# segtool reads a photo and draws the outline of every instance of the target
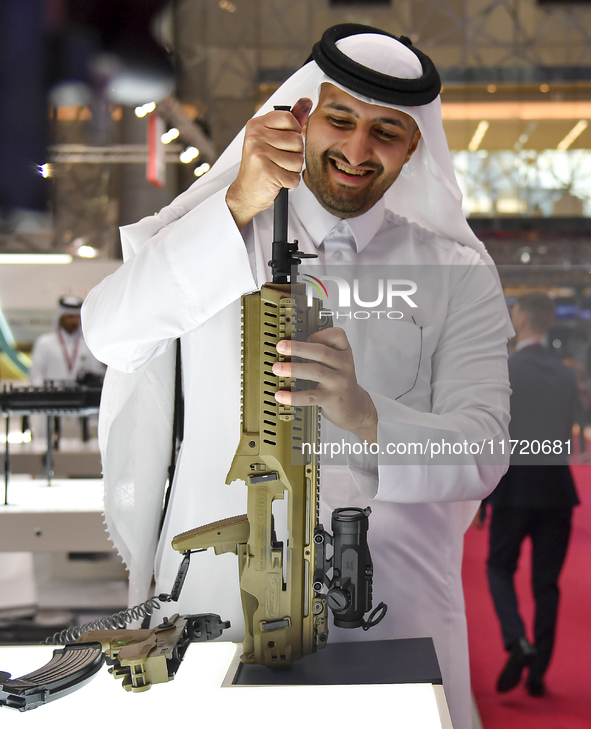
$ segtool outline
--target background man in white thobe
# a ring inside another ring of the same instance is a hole
[[[32,364],[29,374],[30,383],[40,387],[46,380],[75,382],[78,377],[88,373],[92,373],[103,376],[106,368],[92,354],[85,343],[80,324],[80,312],[82,300],[73,296],[64,296],[59,300],[55,318],[56,325],[54,330],[40,336],[35,342],[32,352]]]
[[[105,366],[93,356],[84,339],[80,323],[81,299],[75,296],[67,295],[59,299],[55,314],[55,329],[38,337],[33,347],[31,357],[32,362],[29,372],[29,382],[35,386],[42,386],[47,382],[52,382],[56,385],[65,384],[72,385],[87,375],[101,382],[105,372]],[[31,425],[34,435],[41,438],[46,436],[47,428],[47,416],[36,415],[31,418]],[[58,447],[63,423],[66,427],[74,425],[75,421],[72,416],[55,417],[55,446]],[[83,433],[89,432],[85,424]],[[96,423],[96,416],[92,416],[93,422]]]
[[[451,444],[507,438],[508,402],[506,339],[511,330],[498,280],[485,264],[493,263],[466,223],[442,127],[438,96],[441,83],[430,61],[407,43],[371,28],[338,26],[326,32],[312,59],[279,89],[222,156],[209,174],[157,215],[121,231],[127,263],[90,293],[83,309],[83,325],[91,350],[109,366],[99,428],[106,483],[105,502],[108,527],[130,570],[132,603],[146,598],[155,553],[156,592],[170,590],[180,560],[169,546],[172,537],[195,526],[245,512],[246,489],[224,481],[240,435],[240,297],[270,279],[272,204],[280,187],[290,188],[290,239],[297,238],[303,252],[318,254],[317,265],[346,262],[362,266],[412,266],[429,270],[429,286],[419,286],[415,319],[406,313],[387,340],[367,336],[363,349],[350,347],[347,334],[338,327],[313,336],[308,343],[285,342],[285,352],[304,356],[315,363],[283,366],[319,383],[314,393],[277,393],[277,400],[320,404],[324,417],[349,438],[381,444],[444,438]],[[471,722],[466,625],[460,573],[463,537],[481,498],[493,489],[507,465],[472,453],[446,466],[433,466],[427,454],[411,462],[379,459],[323,468],[321,486],[323,518],[336,506],[372,505],[369,536],[374,566],[374,594],[390,606],[386,618],[368,633],[331,629],[330,641],[433,636],[455,729],[469,729]],[[231,639],[240,639],[242,623],[237,564],[233,555],[216,556],[208,552],[193,561],[178,611],[213,611],[232,621]],[[168,429],[157,430],[159,418],[171,423],[174,349],[170,344],[181,337],[185,408],[185,435],[161,538],[157,533],[169,448]],[[363,66],[367,83],[350,80],[352,62]],[[272,110],[274,105],[290,105],[293,113]],[[386,76],[389,89],[377,88]]]

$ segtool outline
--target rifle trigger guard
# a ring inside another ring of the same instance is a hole
[[[378,624],[384,617],[387,611],[387,606],[384,602],[380,602],[378,606],[373,610],[369,617],[367,621],[364,621],[362,627],[364,631],[368,630],[372,627]]]

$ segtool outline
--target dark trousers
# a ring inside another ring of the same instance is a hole
[[[530,669],[530,677],[541,680],[549,664],[554,642],[559,596],[558,578],[565,559],[571,529],[572,507],[538,508],[494,507],[490,530],[490,549],[487,567],[490,590],[501,627],[505,647],[509,648],[514,641],[525,636],[525,627],[519,612],[514,583],[514,578],[522,543],[527,536],[532,539],[532,583],[535,606],[534,637],[537,655]]]

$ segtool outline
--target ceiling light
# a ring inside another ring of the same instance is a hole
[[[442,102],[442,117],[444,121],[461,120],[460,121],[485,119],[491,120],[512,120],[516,119],[529,120],[554,120],[559,119],[570,120],[591,119],[591,101],[564,101],[558,102],[549,100],[545,101],[453,102]]]
[[[0,254],[0,264],[68,264],[72,262],[72,256],[68,254]]]
[[[468,146],[468,150],[472,152],[477,150],[481,142],[489,127],[489,121],[480,121]]]
[[[81,258],[94,258],[98,255],[98,251],[94,247],[86,245],[82,245],[78,248],[77,253]]]
[[[143,118],[148,114],[153,112],[156,108],[156,102],[150,102],[135,108],[135,115],[139,118]]]
[[[210,169],[210,165],[207,163],[203,163],[193,171],[196,177],[200,177],[204,174]]]
[[[164,144],[168,144],[175,139],[179,137],[180,133],[178,129],[173,127],[166,132],[161,136],[161,140]]]
[[[200,152],[196,147],[188,146],[179,156],[180,161],[186,164],[189,163],[199,156]]]
[[[570,146],[587,127],[589,122],[585,120],[580,120],[571,130],[561,141],[557,146],[557,150],[564,151],[570,147]]]

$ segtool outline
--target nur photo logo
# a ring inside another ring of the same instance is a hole
[[[352,286],[345,278],[334,276],[323,276],[322,279],[305,273],[302,278],[307,288],[308,305],[310,305],[316,291],[323,298],[330,299],[330,303],[339,310],[325,309],[320,313],[323,317],[366,319],[371,317],[397,319],[402,319],[404,315],[403,311],[393,310],[395,305],[400,306],[403,302],[407,307],[414,308],[418,306],[411,298],[417,291],[417,285],[414,281],[407,279],[378,279],[372,294],[375,298],[368,300],[363,299],[360,292],[360,282],[358,278],[353,279]],[[353,311],[345,311],[352,308],[351,299],[355,305],[362,308]],[[326,284],[330,284],[331,295]],[[335,284],[337,289],[335,297],[334,288]],[[365,288],[367,297],[367,284]],[[386,307],[381,309],[375,307]]]

